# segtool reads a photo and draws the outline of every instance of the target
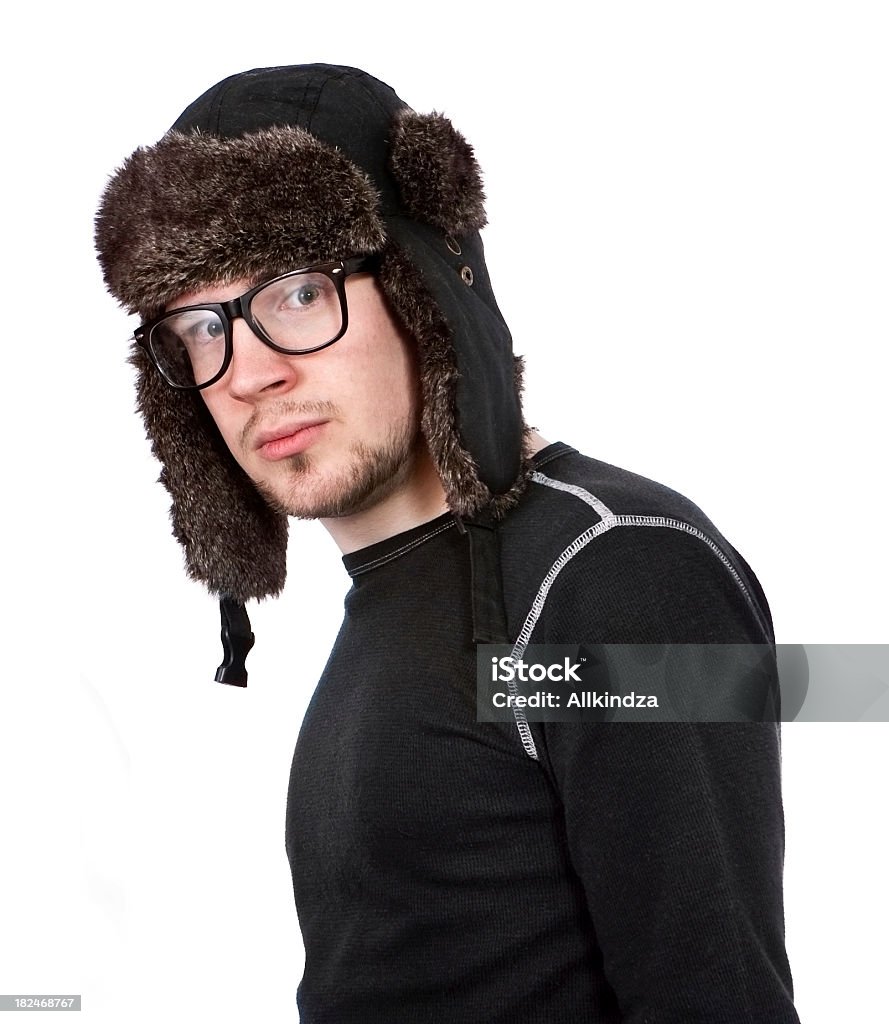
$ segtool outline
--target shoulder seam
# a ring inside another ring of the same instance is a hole
[[[576,485],[569,484],[547,476],[536,471],[532,476],[532,480],[543,485],[572,494],[592,507],[601,517],[600,525],[606,523],[608,529],[621,526],[660,526],[675,529],[697,537],[705,542],[717,556],[732,576],[736,584],[744,595],[758,621],[763,625],[747,588],[733,564],[712,538],[697,527],[678,519],[662,516],[650,516],[638,514],[614,514],[607,505],[590,492]]]
[[[693,525],[671,517],[613,513],[604,502],[581,487],[550,478],[536,471],[532,476],[533,482],[571,494],[588,504],[601,516],[600,521],[582,533],[564,549],[552,565],[542,581],[510,654],[510,658],[517,661],[521,660],[542,612],[551,588],[564,567],[584,548],[596,538],[615,528],[636,526],[668,528],[689,534],[703,541],[721,561],[744,596],[756,620],[767,636],[768,631],[745,585],[733,564],[713,539]],[[535,743],[525,716],[519,709],[514,709],[516,724],[524,747],[530,758],[539,759]]]
[[[611,510],[599,499],[588,491],[576,485],[566,483],[539,472],[534,472],[531,477],[532,481],[551,488],[573,494],[596,510],[603,519],[612,515]]]

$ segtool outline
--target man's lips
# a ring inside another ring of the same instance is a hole
[[[254,445],[259,454],[264,458],[274,461],[302,452],[310,446],[320,434],[329,421],[324,419],[309,420],[282,424],[272,429],[261,431],[256,437]]]

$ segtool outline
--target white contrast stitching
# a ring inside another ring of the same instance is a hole
[[[609,529],[609,524],[604,520],[579,536],[561,554],[543,580],[517,640],[509,657],[513,660],[520,661],[527,646],[552,584],[565,564],[595,537]],[[539,760],[539,756],[524,713],[520,722],[518,709],[514,709],[514,715],[522,744],[529,756]]]
[[[526,716],[522,710],[516,706],[513,701],[513,714],[520,737],[521,741],[528,756],[536,760],[539,760],[536,748]],[[514,676],[506,684],[511,696],[515,698],[518,694],[518,689]]]
[[[730,573],[746,599],[757,620],[761,622],[760,617],[746,587],[729,559],[712,539],[696,527],[682,521],[667,517],[634,515],[628,514],[616,515],[590,493],[577,486],[564,483],[535,472],[531,478],[542,485],[571,493],[593,507],[603,517],[601,521],[578,536],[558,557],[543,580],[509,657],[516,662],[521,660],[542,611],[550,589],[564,566],[592,540],[614,528],[624,526],[644,526],[670,528],[684,532],[703,540],[717,556]],[[514,715],[522,744],[529,756],[540,760],[525,714],[518,709],[514,709]]]
[[[542,582],[510,655],[512,659],[521,660],[540,615],[552,584],[565,565],[593,539],[610,529],[614,525],[612,521],[602,520],[579,536],[568,546],[556,560]]]
[[[614,517],[614,526],[632,525],[663,526],[682,531],[697,537],[705,542],[719,558],[731,574],[740,589],[751,606],[751,610],[756,611],[746,587],[731,562],[714,541],[707,535],[697,528],[682,521],[664,517],[659,517],[628,515],[618,515]]]
[[[540,760],[536,747],[527,719],[523,711],[514,706],[513,711],[516,724],[520,737],[521,741],[526,752],[531,759]],[[515,683],[511,682],[510,689],[515,689]]]
[[[414,548],[442,532],[455,526],[456,522],[452,520],[422,536],[385,555],[366,563],[361,564],[350,571],[349,575],[353,576],[370,570],[388,562]]]
[[[576,485],[569,484],[549,477],[539,472],[533,472],[531,479],[537,483],[573,494],[595,509],[603,519],[609,517],[613,514],[607,506],[591,493]]]

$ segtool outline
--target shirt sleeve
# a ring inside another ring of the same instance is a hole
[[[589,723],[547,723],[536,727],[541,762],[560,795],[571,862],[581,880],[606,971],[627,1024],[685,1024],[798,1023],[784,941],[783,890],[784,827],[780,785],[780,735],[777,723]],[[701,539],[672,531],[647,529],[606,536],[576,557],[553,586],[535,640],[552,643],[769,643],[772,625],[758,582],[734,575]]]

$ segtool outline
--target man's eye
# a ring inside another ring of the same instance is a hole
[[[223,325],[215,316],[206,319],[194,322],[185,326],[179,331],[184,343],[195,345],[211,343],[224,337]]]
[[[201,334],[205,335],[210,339],[216,339],[223,336],[223,328],[221,323],[217,319],[208,321],[200,327]]]
[[[282,304],[285,308],[290,307],[303,307],[311,305],[315,303],[321,298],[322,290],[318,284],[314,283],[305,283],[300,285],[287,294]]]

